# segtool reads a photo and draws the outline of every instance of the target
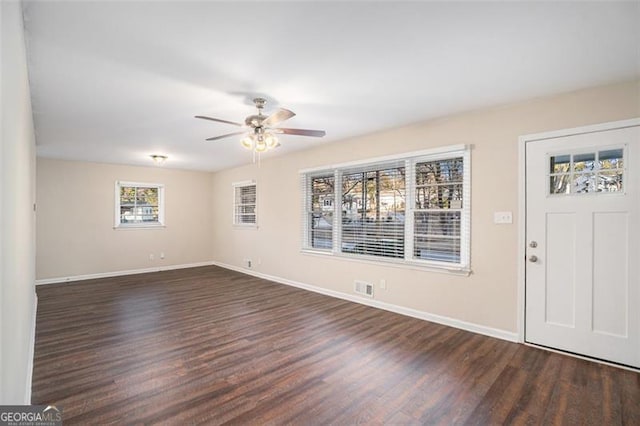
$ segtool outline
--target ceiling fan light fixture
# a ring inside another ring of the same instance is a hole
[[[262,138],[258,138],[255,145],[255,151],[259,153],[266,151],[268,148],[268,147],[264,139]]]
[[[164,155],[160,155],[154,154],[152,155],[150,155],[155,164],[159,165],[163,163],[167,160],[168,157]]]
[[[265,136],[265,142],[268,149],[276,148],[279,144],[278,140],[275,135],[274,135],[270,133],[266,133]]]
[[[249,136],[245,136],[241,141],[241,145],[245,148],[249,150],[252,150],[254,147],[254,143],[253,139]]]
[[[222,119],[197,115],[195,118],[207,120],[243,127],[247,130],[230,133],[208,138],[205,140],[212,141],[236,135],[246,134],[239,142],[244,148],[253,152],[255,162],[255,153],[259,154],[281,146],[276,134],[283,134],[304,136],[321,137],[325,136],[325,131],[293,128],[289,128],[275,127],[280,123],[295,116],[295,113],[287,109],[281,108],[267,116],[262,113],[266,102],[265,98],[255,98],[254,102],[257,109],[257,113],[246,117],[243,123],[225,120]]]

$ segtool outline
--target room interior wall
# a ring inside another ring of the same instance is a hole
[[[36,275],[38,280],[72,277],[194,264],[210,261],[213,245],[211,236],[213,222],[211,208],[213,201],[209,173],[170,169],[163,166],[141,167],[37,158],[37,246]],[[115,184],[116,180],[143,183],[165,184],[165,217],[166,227],[141,229],[114,229],[115,212]]]
[[[517,305],[518,173],[518,137],[522,135],[640,117],[640,81],[634,80],[498,107],[465,113],[333,143],[275,158],[264,155],[260,164],[251,164],[215,173],[212,178],[215,201],[213,216],[214,242],[213,259],[220,264],[247,270],[245,259],[252,259],[251,272],[315,286],[330,292],[353,295],[353,280],[363,280],[376,284],[375,299],[385,303],[511,333],[517,333]],[[303,169],[456,144],[471,144],[471,276],[461,276],[301,253],[301,192],[299,171]],[[232,225],[232,182],[256,180],[258,187],[258,229],[240,229]],[[493,224],[493,214],[498,211],[512,211],[514,220],[512,224]],[[382,291],[377,284],[386,279],[387,289]],[[303,143],[284,138],[282,143]]]
[[[0,404],[28,404],[30,397],[30,381],[32,368],[35,319],[35,220],[33,208],[35,200],[35,139],[27,67],[21,2],[1,1],[0,5],[1,75],[1,120],[0,193],[1,197],[0,218],[0,246]]]

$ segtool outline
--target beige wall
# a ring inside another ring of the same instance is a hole
[[[376,300],[509,332],[517,332],[517,299],[518,171],[518,136],[630,118],[640,117],[640,81],[602,87],[501,107],[467,113],[339,142],[278,158],[269,159],[266,154],[260,166],[250,165],[216,173],[213,177],[213,191],[217,201],[214,207],[214,260],[237,267],[244,267],[243,259],[252,258],[254,271],[345,293],[352,293],[354,279],[364,280],[377,284],[381,278],[387,281],[388,290],[376,289]],[[471,257],[472,275],[468,277],[350,261],[343,259],[301,254],[301,209],[299,173],[301,169],[455,144],[472,144],[472,240]],[[257,179],[259,196],[259,230],[236,229],[232,225],[232,182]],[[512,225],[493,225],[494,211],[513,211],[515,221]]]
[[[517,291],[518,137],[522,135],[636,117],[640,117],[640,81],[634,81],[506,106],[467,113],[322,146],[315,149],[274,158],[264,157],[260,167],[253,164],[212,174],[174,170],[158,167],[137,167],[41,159],[37,163],[37,279],[51,279],[211,261],[244,268],[243,258],[252,258],[253,271],[352,295],[353,280],[364,280],[377,284],[381,278],[387,281],[387,290],[376,289],[376,300],[508,332],[517,332]],[[472,144],[472,276],[466,277],[300,253],[301,227],[299,169],[314,167],[454,144]],[[114,230],[114,183],[117,179],[166,184],[166,229],[136,230]],[[239,229],[232,226],[232,182],[254,179],[258,182],[259,229]],[[513,225],[495,225],[492,220],[494,211],[512,211],[516,220]],[[159,259],[160,252],[167,254],[164,260]],[[155,261],[148,260],[153,252]]]
[[[139,167],[46,159],[37,158],[37,279],[47,279],[198,263],[211,260],[212,246],[212,221],[211,206],[213,201],[209,173],[166,169],[162,167]],[[114,187],[116,180],[165,184],[165,228],[114,230],[115,191]],[[165,253],[165,259],[160,259],[160,252]],[[154,261],[149,260],[150,254],[154,255]]]
[[[35,141],[28,79],[21,3],[0,1],[1,79],[1,94],[0,193],[0,396],[0,404],[29,404],[33,344],[35,293],[34,289],[35,271],[35,219],[33,209],[35,198]]]

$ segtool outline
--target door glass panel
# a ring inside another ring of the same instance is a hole
[[[624,148],[616,148],[587,153],[567,154],[561,154],[549,157],[549,170],[548,181],[549,195],[569,194],[606,193],[623,192],[624,156]]]
[[[588,193],[596,191],[596,173],[582,173],[580,174],[575,174],[573,177],[573,193]]]
[[[550,179],[550,194],[570,194],[570,184],[569,186],[570,179],[570,174],[561,174],[563,175],[551,176]]]
[[[579,172],[592,171],[595,166],[595,153],[588,153],[586,154],[578,154],[573,156],[573,165],[574,163],[573,169],[575,172]]]
[[[599,172],[598,187],[598,192],[621,192],[623,189],[623,179],[622,170],[607,170]]]
[[[570,193],[570,187],[571,177],[570,173],[571,167],[571,154],[561,154],[563,155],[550,156],[549,161],[549,170],[551,175],[549,178],[549,194],[566,194]]]
[[[550,156],[550,173],[554,174],[557,173],[565,173],[569,172],[570,164],[570,155],[559,155],[555,156]]]
[[[598,165],[600,169],[604,169],[608,170],[613,169],[623,169],[623,149],[616,149],[614,150],[600,151],[598,156],[599,158]]]

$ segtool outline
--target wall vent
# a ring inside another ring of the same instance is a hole
[[[359,294],[369,297],[373,297],[373,288],[374,290],[373,284],[362,281],[355,281],[354,284],[354,291]]]

